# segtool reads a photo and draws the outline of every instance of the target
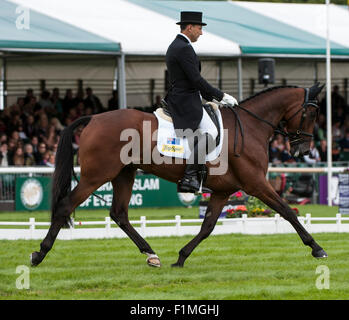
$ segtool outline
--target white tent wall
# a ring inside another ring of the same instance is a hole
[[[153,97],[153,102],[155,102],[156,95],[165,96],[165,69],[166,71],[165,57],[161,58],[157,61],[153,61],[144,57],[142,60],[132,60],[126,61],[126,81],[127,101],[128,107],[138,107],[151,106]],[[211,84],[218,87],[218,82],[219,70],[217,61],[202,61],[202,69],[201,73],[204,78],[208,79]],[[152,89],[152,79],[153,81],[153,92]]]
[[[46,80],[46,88],[51,91],[55,86],[60,89],[62,99],[66,89],[72,89],[75,95],[78,88],[78,79],[82,80],[84,89],[90,86],[101,100],[104,106],[107,107],[107,102],[111,95],[117,62],[114,57],[103,57],[89,58],[85,56],[70,58],[66,56],[58,56],[49,58],[31,57],[11,59],[6,61],[7,92],[7,105],[15,104],[17,97],[24,95],[27,88],[33,88],[36,95],[40,95],[40,80]],[[165,73],[166,67],[164,57],[155,59],[151,57],[131,58],[126,58],[126,81],[127,103],[128,107],[141,107],[150,106],[155,100],[156,95],[165,96]],[[316,79],[325,82],[325,62],[316,60],[275,58],[275,85],[284,85],[283,78],[288,85],[310,86]],[[229,61],[207,59],[201,56],[203,77],[209,81],[212,86],[220,87],[219,77],[222,76],[222,90],[238,97],[237,59],[233,58]],[[242,58],[243,99],[263,89],[264,85],[258,84],[258,58]],[[338,84],[344,96],[344,81],[349,75],[349,63],[344,61],[332,61],[332,67],[333,85]],[[151,82],[153,78],[154,82],[153,92],[151,88]],[[252,88],[252,79],[254,79],[254,85]],[[0,67],[3,60],[0,59]]]
[[[111,96],[117,61],[115,57],[91,58],[84,56],[66,57],[68,56],[57,56],[49,58],[44,58],[39,57],[26,57],[13,59],[8,59],[6,65],[7,91],[7,106],[16,102],[17,97],[25,95],[25,91],[28,87],[34,89],[35,95],[39,98],[41,91],[40,80],[45,80],[46,88],[51,91],[57,86],[60,90],[61,97],[63,99],[66,89],[72,89],[74,96],[78,89],[78,81],[82,80],[83,90],[90,86],[96,95],[100,98],[106,108],[108,100]]]

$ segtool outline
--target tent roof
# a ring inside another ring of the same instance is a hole
[[[0,27],[1,31],[0,36],[0,51],[21,51],[30,50],[50,52],[76,52],[115,53],[120,52],[120,44],[106,39],[102,37],[78,28],[30,9],[28,17],[28,29],[18,26],[24,22],[22,18],[24,10],[14,3],[4,0],[0,0]]]
[[[107,39],[112,43],[121,42],[124,54],[145,55],[164,55],[171,41],[180,30],[175,23],[179,20],[180,12],[186,10],[203,11],[203,18],[208,24],[204,29],[204,33],[198,42],[193,44],[197,54],[209,56],[231,56],[243,54],[272,55],[326,55],[326,17],[326,5],[306,4],[268,3],[221,1],[183,1],[161,0],[53,0],[10,0],[22,5],[81,29]],[[349,28],[349,10],[342,6],[330,5],[330,17],[331,29],[330,34],[332,55],[349,57],[349,38],[346,33]]]
[[[207,23],[206,30],[240,45],[242,53],[253,54],[326,54],[325,5],[309,5],[305,4],[299,5],[290,4],[220,1],[188,1],[128,0],[131,2],[175,19],[179,17],[179,11],[192,11],[199,10],[203,12],[203,18]],[[349,13],[338,6],[331,5],[331,27],[336,28],[331,37],[332,54],[339,55],[349,55],[349,39],[347,35],[349,28]],[[341,38],[346,38],[346,41],[341,41]]]
[[[53,17],[82,29],[92,32],[110,40],[120,42],[122,46],[122,50],[125,54],[142,55],[165,55],[167,49],[170,43],[179,31],[179,27],[175,24],[177,17],[175,19],[154,11],[124,0],[49,0],[12,0],[15,2],[38,11],[43,14]],[[239,45],[223,37],[206,32],[194,46],[197,53],[201,55],[212,56],[225,56],[240,55],[240,50]]]

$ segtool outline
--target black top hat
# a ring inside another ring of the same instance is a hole
[[[202,25],[204,26],[208,24],[202,22],[202,12],[183,11],[181,13],[181,21],[176,23],[178,25],[187,24],[191,24]]]

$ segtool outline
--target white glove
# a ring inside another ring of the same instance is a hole
[[[233,105],[238,105],[238,103],[236,99],[232,96],[228,94],[224,93],[223,99],[221,101],[222,104],[229,104],[235,106]]]

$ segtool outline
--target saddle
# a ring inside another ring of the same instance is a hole
[[[216,148],[220,143],[220,138],[221,140],[220,131],[220,127],[219,120],[215,112],[218,108],[218,105],[214,103],[210,102],[206,103],[208,104],[203,104],[203,107],[206,111],[215,125],[217,129],[218,135],[215,142]],[[172,122],[172,118],[171,113],[168,107],[168,105],[164,99],[161,100],[162,110],[161,108],[157,110],[158,115],[164,119],[165,120]]]

